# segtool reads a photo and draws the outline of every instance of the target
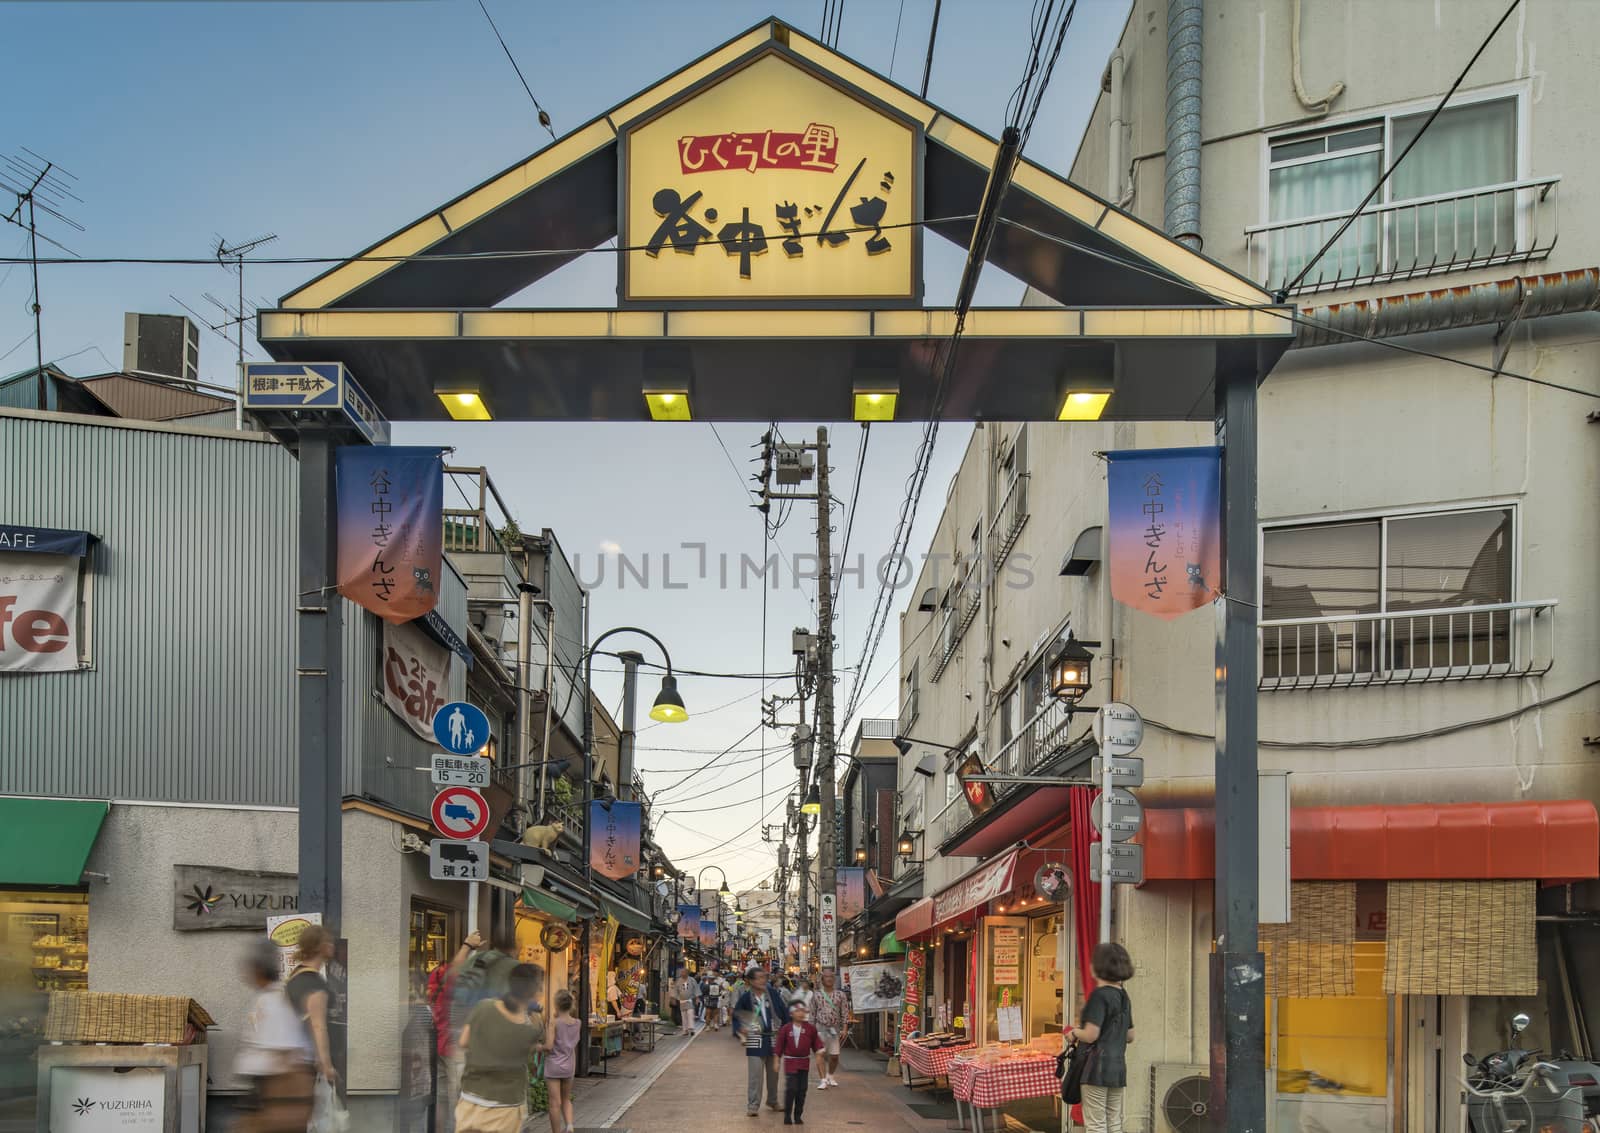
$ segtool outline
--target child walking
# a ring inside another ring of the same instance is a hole
[[[816,1028],[808,1020],[808,1011],[804,999],[797,996],[789,1003],[790,1022],[782,1027],[777,1046],[785,1075],[784,1124],[803,1124],[803,1113],[808,1082],[808,1070],[813,1056],[823,1051],[824,1045]]]
[[[549,1054],[546,1061],[545,1076],[549,1093],[549,1117],[552,1133],[571,1133],[573,1125],[573,1106],[572,1089],[581,1025],[573,1013],[575,1002],[570,991],[562,989],[554,997],[555,1016],[551,1030],[551,1043],[545,1048]]]

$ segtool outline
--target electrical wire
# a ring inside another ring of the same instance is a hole
[[[863,476],[864,464],[871,433],[871,422],[862,425],[861,441],[858,451],[850,502],[848,508],[839,560],[843,564],[847,563],[848,552]],[[836,616],[840,596],[842,592],[844,571],[841,569],[833,591],[832,598]]]
[[[538,101],[488,10],[483,0],[478,0],[478,4],[507,58],[536,110],[539,124],[550,133],[553,142],[557,140],[550,116]]]
[[[904,10],[904,0],[899,0],[899,4],[896,23],[891,52],[891,58],[886,76],[892,83],[893,79],[893,73],[898,47]]]
[[[1600,677],[1564,692],[1505,712],[1420,731],[1347,740],[1258,740],[1259,746],[1282,749],[1331,751],[1372,748],[1439,738],[1478,728],[1505,722],[1561,702],[1600,685]],[[1210,742],[1216,740],[1214,735],[1180,728],[1145,716],[1145,724],[1180,737]]]
[[[1467,62],[1438,103],[1394,161],[1385,169],[1369,192],[1281,292],[1285,296],[1303,281],[1315,265],[1340,239],[1378,194],[1395,170],[1422,138],[1463,82],[1472,68],[1522,1],[1512,0],[1510,4]]]

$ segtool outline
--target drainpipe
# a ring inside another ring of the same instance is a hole
[[[1124,60],[1121,51],[1116,51],[1109,61],[1107,89],[1109,129],[1108,144],[1108,174],[1106,200],[1116,202],[1121,201],[1121,181],[1123,166],[1122,149],[1124,125],[1123,114],[1123,84]]]
[[[1164,205],[1164,228],[1168,235],[1198,252],[1202,246],[1200,231],[1201,177],[1202,34],[1203,0],[1169,0],[1167,24],[1166,89],[1166,175]]]
[[[1361,338],[1384,338],[1485,325],[1507,325],[1526,319],[1600,310],[1600,266],[1528,277],[1517,276],[1475,284],[1302,309],[1292,349],[1344,344]]]

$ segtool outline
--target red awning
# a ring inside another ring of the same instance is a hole
[[[1394,806],[1298,807],[1291,810],[1291,876],[1299,880],[1519,879],[1574,880],[1600,877],[1600,815],[1593,804],[1582,799],[1537,802],[1432,804]],[[1215,861],[1215,813],[1209,809],[1189,808],[1145,811],[1145,875],[1147,880],[1196,880],[1213,878]]]
[[[955,840],[939,847],[946,856],[989,856],[1019,842],[1037,843],[1039,831],[1065,824],[1070,787],[1047,786],[1020,790],[1001,800],[991,812],[975,819],[961,830]]]
[[[932,897],[918,900],[904,909],[896,916],[894,932],[897,940],[906,942],[932,929],[934,925],[933,910],[934,903]]]

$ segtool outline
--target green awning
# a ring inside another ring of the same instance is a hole
[[[538,910],[559,920],[571,923],[577,921],[577,908],[558,899],[544,890],[524,887],[522,894],[523,903],[526,907]]]
[[[878,951],[880,956],[905,954],[907,950],[905,945],[900,942],[892,930],[880,940]]]
[[[0,883],[20,885],[79,886],[85,866],[110,804],[98,801],[22,798],[0,798]]]
[[[638,932],[649,932],[651,925],[650,918],[629,904],[607,896],[603,893],[597,893],[604,913],[622,925]]]

